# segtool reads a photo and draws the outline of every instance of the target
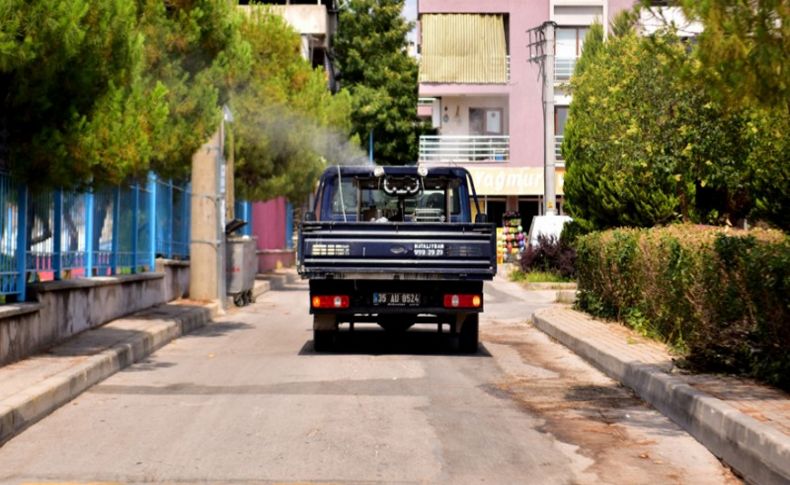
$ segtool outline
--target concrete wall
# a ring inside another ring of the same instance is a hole
[[[113,320],[185,295],[189,280],[189,264],[159,260],[156,265],[164,271],[155,273],[37,283],[28,286],[29,295],[37,302],[0,307],[0,365],[11,363],[48,348],[82,331],[100,326]]]
[[[330,29],[327,8],[323,5],[296,4],[298,5],[269,5],[263,6],[260,8],[269,9],[274,13],[283,17],[296,32],[302,34],[326,35]],[[248,14],[254,7],[247,5],[240,5],[237,7]]]
[[[164,274],[164,279],[162,283],[162,288],[164,301],[170,301],[187,297],[189,293],[190,262],[186,261],[170,260],[160,258],[156,260],[156,272]]]

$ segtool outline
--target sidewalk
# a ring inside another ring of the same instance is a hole
[[[0,368],[0,446],[11,438],[94,385],[122,369],[145,358],[158,349],[175,339],[209,323],[219,310],[217,304],[207,305],[187,300],[179,300],[142,311],[91,330],[86,331],[43,353]],[[258,277],[253,293],[256,297],[272,288],[270,281],[289,281],[295,278],[286,272]]]
[[[674,366],[671,356],[664,345],[644,338],[619,324],[603,322],[566,307],[556,306],[536,312],[532,317],[535,326],[593,364],[608,375],[634,390],[640,397],[681,426],[718,457],[751,482],[761,484],[790,484],[790,395],[745,379],[708,375],[690,375],[682,372]]]

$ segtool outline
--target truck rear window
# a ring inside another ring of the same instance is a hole
[[[448,183],[447,179],[433,180],[429,178],[419,181],[419,189],[412,193],[408,193],[413,187],[406,187],[405,193],[398,193],[392,187],[400,182],[392,182],[388,185],[389,193],[384,189],[383,178],[356,178],[342,181],[342,191],[335,178],[332,188],[332,213],[337,214],[356,215],[356,221],[375,222],[444,222],[450,220],[452,215],[460,215],[461,209],[457,184]]]

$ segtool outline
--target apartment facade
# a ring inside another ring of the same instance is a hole
[[[545,142],[542,85],[538,64],[529,63],[528,30],[549,21],[555,22],[554,129],[557,137],[548,149],[557,153],[556,176],[557,208],[562,212],[562,188],[564,165],[559,151],[571,97],[562,87],[568,81],[583,47],[584,37],[590,25],[597,20],[607,28],[610,20],[621,11],[632,7],[635,0],[488,0],[484,2],[469,0],[418,0],[418,16],[420,64],[418,115],[431,119],[438,134],[420,138],[419,164],[457,164],[469,168],[490,219],[500,225],[505,212],[519,212],[525,226],[542,211]]]
[[[264,0],[256,3],[283,17],[300,35],[302,57],[310,62],[314,68],[324,68],[329,90],[335,91],[335,72],[331,56],[332,39],[336,33],[338,13],[336,0]],[[254,202],[251,217],[253,233],[257,238],[258,266],[259,272],[266,272],[280,267],[293,265],[295,257],[293,242],[294,208],[283,196],[271,200]],[[258,7],[250,6],[249,0],[239,0],[239,8],[245,10]]]

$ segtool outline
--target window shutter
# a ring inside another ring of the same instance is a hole
[[[424,14],[421,18],[422,44],[422,54],[420,64],[420,82],[431,83],[465,83],[474,84],[507,83],[507,48],[503,16],[486,14]]]

